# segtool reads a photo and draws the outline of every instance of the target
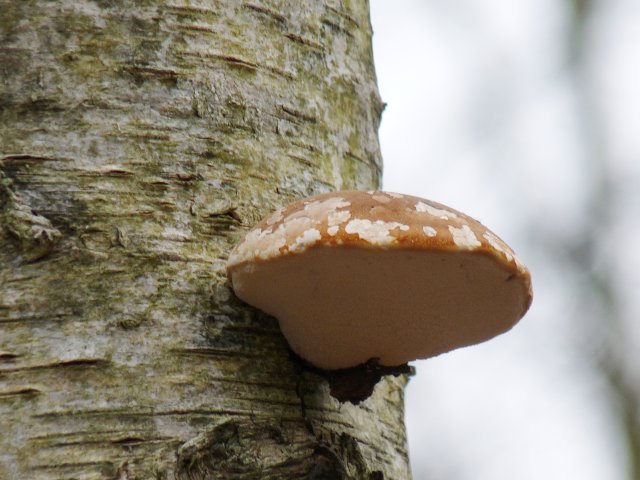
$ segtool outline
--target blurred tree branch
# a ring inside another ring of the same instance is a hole
[[[615,252],[605,252],[600,232],[609,230],[614,221],[612,213],[616,207],[616,179],[608,157],[604,115],[600,112],[597,95],[593,88],[588,43],[590,34],[589,25],[595,15],[598,4],[597,0],[569,0],[572,15],[568,36],[568,58],[576,99],[576,115],[581,131],[587,171],[590,175],[591,189],[590,201],[584,206],[590,213],[588,222],[572,247],[570,257],[576,269],[583,270],[587,264],[587,286],[582,301],[592,307],[588,310],[605,316],[594,320],[594,336],[603,340],[591,344],[595,351],[585,352],[590,356],[595,354],[597,365],[609,384],[616,401],[617,412],[626,438],[629,462],[628,479],[640,480],[640,392],[631,379],[631,370],[634,366],[630,348],[625,348],[625,323],[616,292],[613,288]],[[605,254],[605,261],[595,264],[593,260]]]

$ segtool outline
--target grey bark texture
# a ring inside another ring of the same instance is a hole
[[[120,0],[0,0],[0,479],[406,479],[410,477],[403,420],[403,377],[382,380],[371,398],[357,406],[335,402],[322,378],[299,369],[290,357],[276,321],[236,300],[226,282],[224,267],[227,254],[243,232],[271,210],[303,196],[335,189],[377,188],[382,168],[376,134],[382,108],[375,81],[367,0],[300,1],[158,0],[127,2]]]

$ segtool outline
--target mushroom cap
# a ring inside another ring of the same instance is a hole
[[[511,249],[496,235],[474,219],[441,204],[413,196],[381,191],[345,191],[318,195],[298,201],[278,210],[255,226],[234,249],[228,260],[227,271],[236,295],[242,300],[277,318],[289,345],[298,355],[321,369],[339,369],[352,367],[374,359],[381,365],[400,365],[418,358],[428,358],[458,348],[485,341],[510,329],[526,312],[532,301],[530,273]]]

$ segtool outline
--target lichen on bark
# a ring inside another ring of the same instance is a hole
[[[376,132],[381,112],[372,61],[367,1],[334,1],[149,0],[142,2],[72,0],[0,2],[0,292],[0,478],[18,479],[209,478],[409,478],[402,406],[403,377],[381,382],[370,399],[357,406],[335,402],[322,378],[297,370],[275,321],[235,299],[223,275],[226,256],[241,234],[271,210],[300,197],[329,190],[378,187],[382,170]]]

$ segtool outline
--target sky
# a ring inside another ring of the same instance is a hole
[[[580,299],[588,271],[567,260],[569,245],[591,228],[593,191],[602,165],[590,162],[596,141],[588,137],[579,95],[585,91],[596,99],[592,103],[604,121],[598,124],[599,147],[605,152],[607,169],[617,188],[613,204],[625,206],[609,211],[608,226],[623,239],[638,238],[640,213],[640,189],[634,189],[640,179],[640,63],[636,58],[640,41],[640,1],[610,0],[597,9],[589,26],[585,84],[571,74],[571,57],[566,42],[570,16],[565,3],[554,0],[522,0],[514,3],[495,0],[371,0],[375,63],[381,97],[387,104],[379,130],[384,166],[383,189],[426,197],[464,212],[481,221],[513,247],[532,272],[535,300],[527,316],[510,332],[487,343],[415,363],[417,370],[407,389],[406,418],[414,479],[532,480],[536,479],[627,480],[626,446],[608,385],[585,354],[585,347],[598,342],[590,332],[598,319]],[[601,235],[596,242],[615,275],[615,293],[631,333],[630,348],[640,347],[640,328],[635,321],[640,310],[632,285],[640,283],[640,256],[622,256]]]

